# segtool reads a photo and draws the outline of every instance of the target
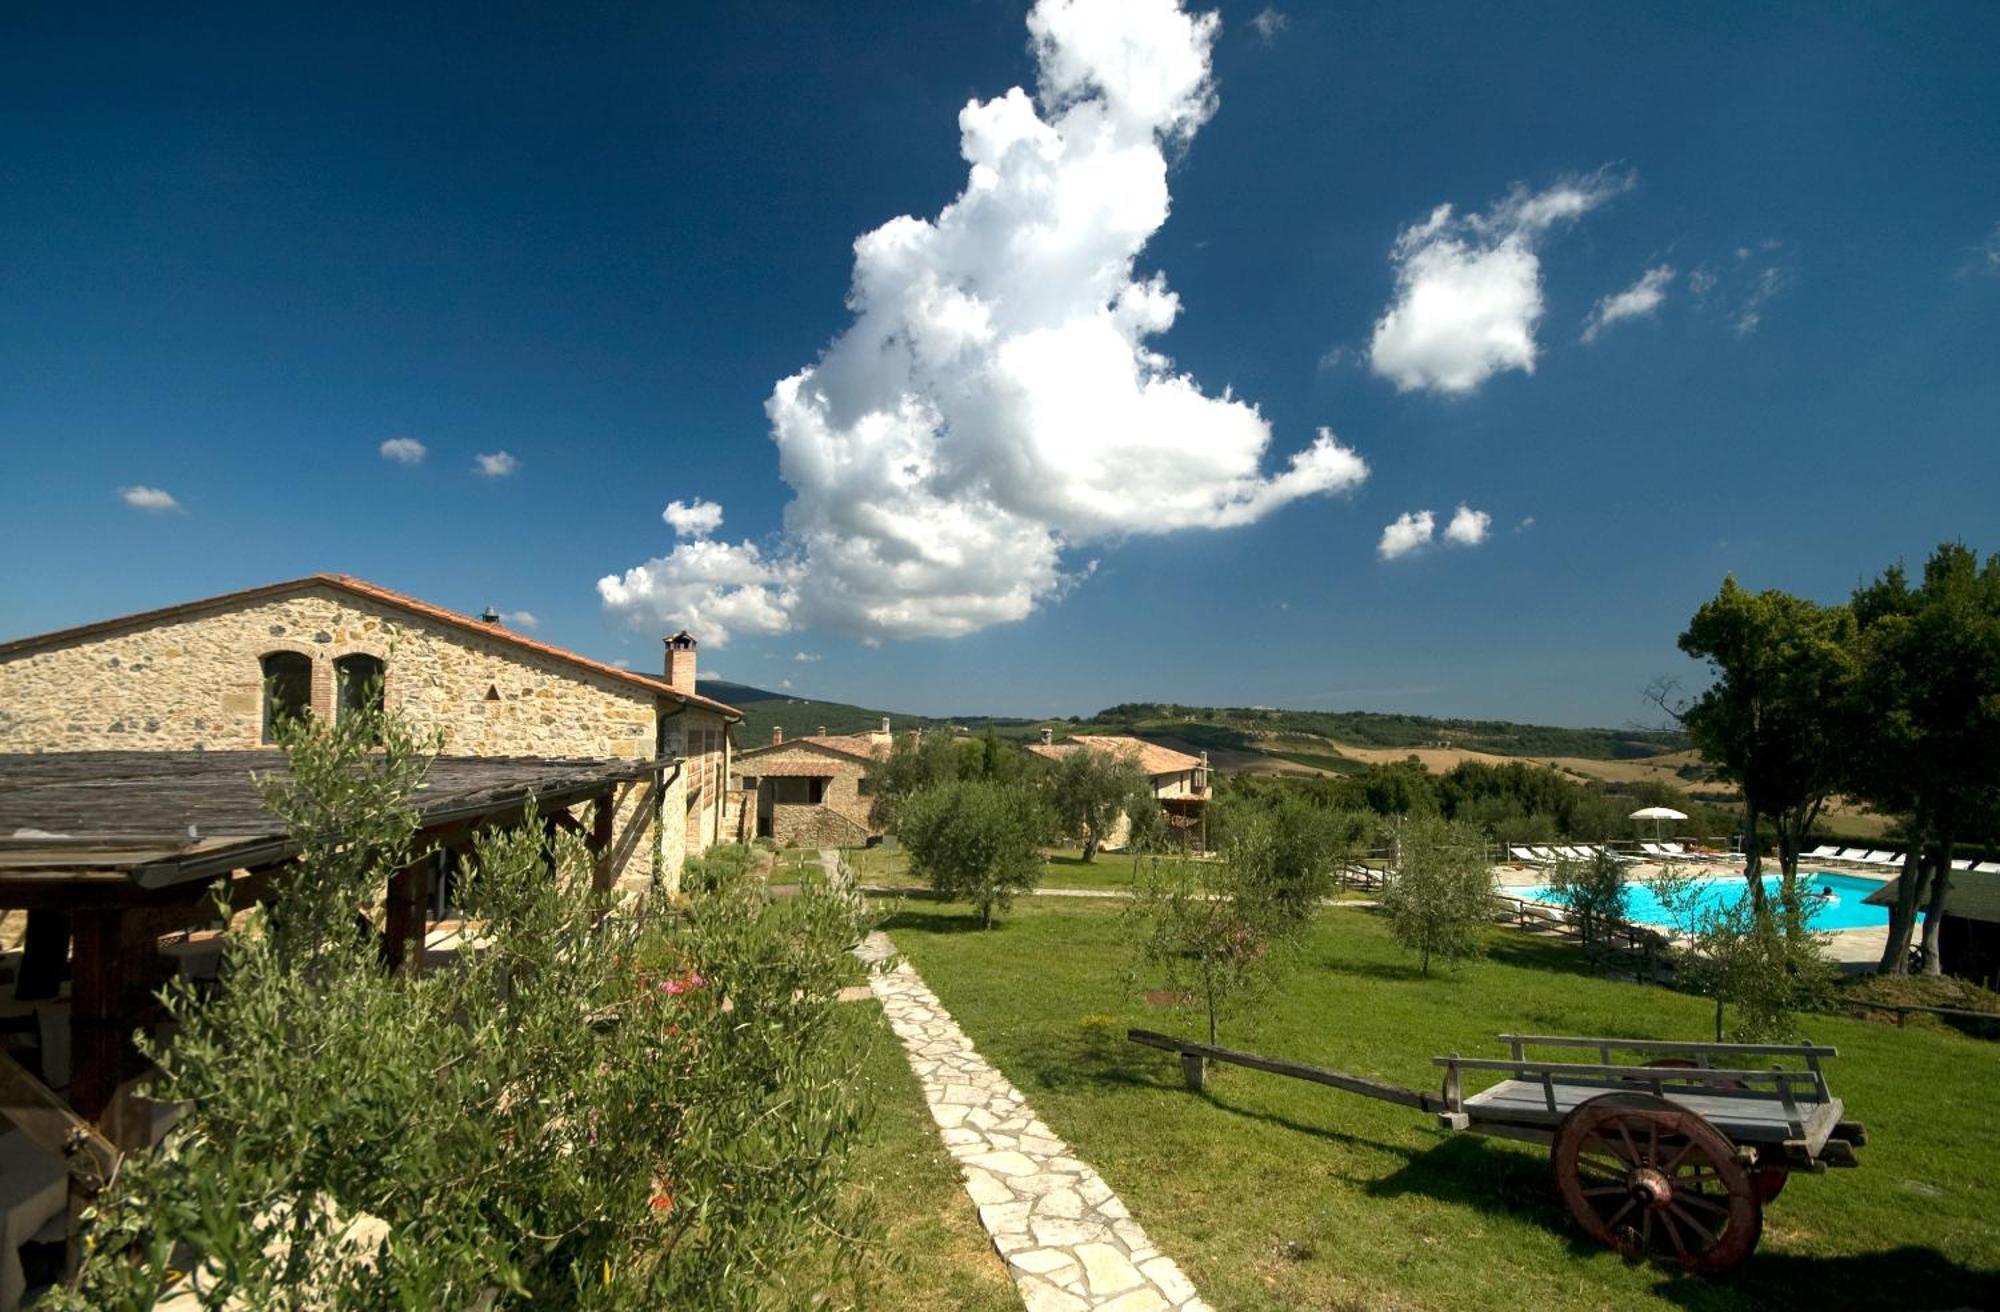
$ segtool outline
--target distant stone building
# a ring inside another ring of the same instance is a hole
[[[744,796],[754,798],[755,834],[786,846],[858,846],[880,835],[868,819],[872,801],[868,773],[891,747],[887,719],[879,732],[842,735],[817,734],[786,740],[781,728],[773,727],[771,743],[738,752],[737,759]]]
[[[1153,794],[1172,827],[1190,841],[1198,837],[1203,813],[1210,794],[1210,767],[1205,750],[1198,757],[1127,735],[1078,735],[1059,743],[1054,741],[1053,730],[1044,728],[1041,742],[1028,745],[1030,753],[1055,762],[1069,753],[1086,749],[1106,752],[1135,761],[1150,778]],[[1122,818],[1104,845],[1109,848],[1123,847],[1129,835],[1129,820]]]
[[[281,718],[305,713],[335,718],[373,697],[421,731],[439,735],[443,756],[587,759],[681,758],[660,786],[631,784],[619,801],[613,845],[615,871],[628,886],[657,876],[676,887],[684,855],[740,836],[742,817],[731,817],[726,799],[736,710],[695,693],[697,643],[684,632],[666,640],[664,674],[648,675],[607,665],[507,630],[492,611],[477,619],[343,575],[323,573],[0,644],[0,752],[243,750],[269,746]]]

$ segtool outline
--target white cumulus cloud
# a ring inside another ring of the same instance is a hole
[[[1475,546],[1485,541],[1490,530],[1491,516],[1486,512],[1475,510],[1460,502],[1444,533],[1444,540],[1455,545]]]
[[[1434,537],[1435,519],[1431,510],[1404,513],[1384,528],[1377,546],[1378,555],[1385,560],[1395,559],[1430,543]]]
[[[119,497],[130,507],[159,512],[176,511],[181,508],[176,498],[169,492],[163,489],[142,485],[131,485],[119,489]]]
[[[1620,321],[1652,315],[1664,301],[1667,289],[1675,277],[1675,271],[1671,266],[1661,265],[1648,270],[1630,287],[1600,299],[1586,318],[1581,336],[1584,342],[1592,341],[1606,328]]]
[[[475,456],[475,471],[484,477],[495,478],[506,477],[518,471],[521,466],[520,460],[504,450],[491,453],[480,453]]]
[[[662,518],[679,537],[707,538],[720,527],[723,520],[722,506],[715,502],[697,498],[690,502],[670,501],[662,513]]]
[[[1267,5],[1249,20],[1251,26],[1266,44],[1274,42],[1278,34],[1290,27],[1290,17],[1273,6]]]
[[[1147,342],[1173,325],[1182,307],[1161,273],[1139,276],[1134,263],[1169,212],[1167,149],[1186,141],[1216,108],[1209,63],[1218,20],[1186,13],[1172,0],[1039,0],[1027,19],[1040,76],[1036,97],[1020,89],[963,107],[958,120],[968,179],[962,192],[932,218],[899,216],[857,239],[849,306],[855,318],[814,363],[777,383],[766,405],[781,475],[793,490],[782,535],[764,546],[696,537],[598,584],[605,606],[636,621],[684,624],[712,643],[743,633],[823,626],[875,639],[960,635],[1024,617],[1086,571],[1064,563],[1069,550],[1128,535],[1247,525],[1299,499],[1350,489],[1366,476],[1366,463],[1326,430],[1267,472],[1273,433],[1254,404],[1208,392]]]
[[[1580,217],[1631,185],[1631,177],[1601,171],[1532,193],[1519,186],[1485,212],[1456,215],[1451,204],[1443,204],[1399,234],[1390,254],[1396,271],[1396,295],[1375,326],[1370,347],[1370,366],[1403,391],[1425,388],[1448,393],[1469,393],[1501,369],[1533,371],[1537,350],[1535,331],[1544,311],[1538,243],[1552,228]]]
[[[532,612],[525,610],[517,610],[506,613],[503,617],[506,623],[514,627],[529,630],[537,629],[540,624],[539,618]]]
[[[427,456],[427,448],[423,442],[406,436],[389,438],[380,443],[378,450],[381,457],[394,462],[409,465],[421,463]]]
[[[802,650],[795,653],[793,660],[799,663],[808,663],[820,661],[821,657],[819,654],[808,652]]]

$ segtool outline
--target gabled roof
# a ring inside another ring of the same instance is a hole
[[[1057,759],[1081,748],[1109,752],[1134,759],[1149,776],[1171,774],[1201,768],[1200,758],[1133,737],[1120,735],[1077,735],[1067,742],[1055,744],[1029,744],[1029,750],[1048,759]]]
[[[837,754],[871,764],[879,760],[877,737],[866,733],[845,735],[808,735],[787,739],[779,743],[770,743],[736,751],[735,758],[739,761],[759,755],[768,755],[791,748],[805,747]]]
[[[255,587],[0,643],[0,659],[87,639],[126,628],[176,619],[206,611],[219,610],[315,587],[326,587],[396,608],[504,645],[516,647],[604,677],[715,712],[731,720],[741,720],[741,712],[725,704],[670,685],[663,679],[610,665],[522,635],[501,627],[344,574],[322,573]]]

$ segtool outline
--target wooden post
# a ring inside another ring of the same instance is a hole
[[[1199,1093],[1205,1090],[1205,1059],[1199,1055],[1183,1052],[1180,1056],[1180,1062],[1186,1087],[1191,1091]]]
[[[616,792],[609,791],[595,799],[590,831],[585,843],[592,856],[592,886],[595,893],[603,895],[611,891],[613,879],[612,860],[612,844],[616,805]]]
[[[71,928],[68,913],[51,908],[34,908],[27,911],[22,961],[17,974],[15,996],[20,1002],[53,999],[59,995],[61,977],[68,953]]]
[[[116,909],[95,909],[73,913],[74,950],[72,963],[70,1103],[83,1118],[94,1121],[103,1116],[117,1089],[133,1018],[128,1012],[125,986],[127,973],[122,940],[124,913]]]
[[[423,938],[427,922],[425,902],[427,896],[432,857],[428,854],[399,870],[391,877],[386,904],[384,962],[392,972],[421,973]]]

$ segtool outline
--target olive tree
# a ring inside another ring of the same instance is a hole
[[[1063,831],[1081,838],[1083,860],[1089,862],[1122,819],[1146,807],[1157,809],[1149,777],[1138,761],[1125,754],[1079,746],[1064,753],[1048,770],[1047,785],[1051,807]]]
[[[332,725],[302,719],[283,730],[292,768],[267,785],[267,798],[303,849],[268,908],[240,917],[228,936],[215,997],[171,985],[161,999],[178,1032],[170,1047],[148,1047],[159,1068],[150,1097],[192,1106],[158,1151],[130,1156],[94,1211],[77,1280],[44,1301],[61,1308],[149,1307],[175,1286],[198,1306],[277,1308],[806,1308],[853,1268],[865,1229],[844,1185],[844,1164],[862,1118],[851,1040],[834,1007],[856,925],[848,902],[819,886],[776,900],[742,879],[652,919],[605,915],[581,841],[565,834],[552,846],[535,819],[481,836],[459,889],[472,940],[456,964],[420,974],[384,971],[377,943],[385,878],[420,852],[410,800],[425,775],[430,751],[401,725],[364,709]]]
[[[1395,869],[1385,876],[1381,897],[1396,942],[1420,955],[1420,970],[1427,975],[1432,958],[1452,963],[1482,954],[1485,923],[1493,917],[1493,886],[1482,834],[1471,826],[1430,816],[1408,819],[1399,830],[1399,857]]]
[[[1580,927],[1586,952],[1594,951],[1598,928],[1606,923],[1624,920],[1628,892],[1623,864],[1606,851],[1598,850],[1589,861],[1563,861],[1555,866],[1550,878],[1550,898],[1566,908]]]
[[[1156,858],[1144,864],[1128,917],[1134,927],[1134,968],[1162,981],[1178,1006],[1204,1014],[1209,1042],[1216,1042],[1220,1019],[1228,1010],[1260,994],[1274,979],[1282,950],[1303,925],[1270,896],[1268,887],[1248,872],[1225,861]]]
[[[949,734],[915,732],[894,741],[889,751],[867,771],[872,797],[870,816],[875,827],[898,834],[900,809],[905,801],[916,793],[961,778],[961,758]]]
[[[984,928],[992,927],[995,910],[1009,907],[1015,894],[1032,889],[1039,881],[1042,866],[1039,845],[1049,824],[1038,795],[1027,787],[976,780],[954,780],[913,793],[901,803],[897,834],[909,854],[910,868],[944,898],[973,902]]]
[[[1751,1042],[1783,1041],[1795,1037],[1797,1013],[1821,1008],[1831,996],[1833,969],[1824,952],[1824,937],[1811,929],[1812,906],[1758,906],[1749,895],[1717,899],[1710,888],[1684,872],[1666,871],[1655,880],[1655,892],[1673,923],[1675,938],[1671,949],[1678,984],[1714,1000],[1714,1038]],[[1725,1027],[1725,1012],[1734,1007],[1734,1023]]]

